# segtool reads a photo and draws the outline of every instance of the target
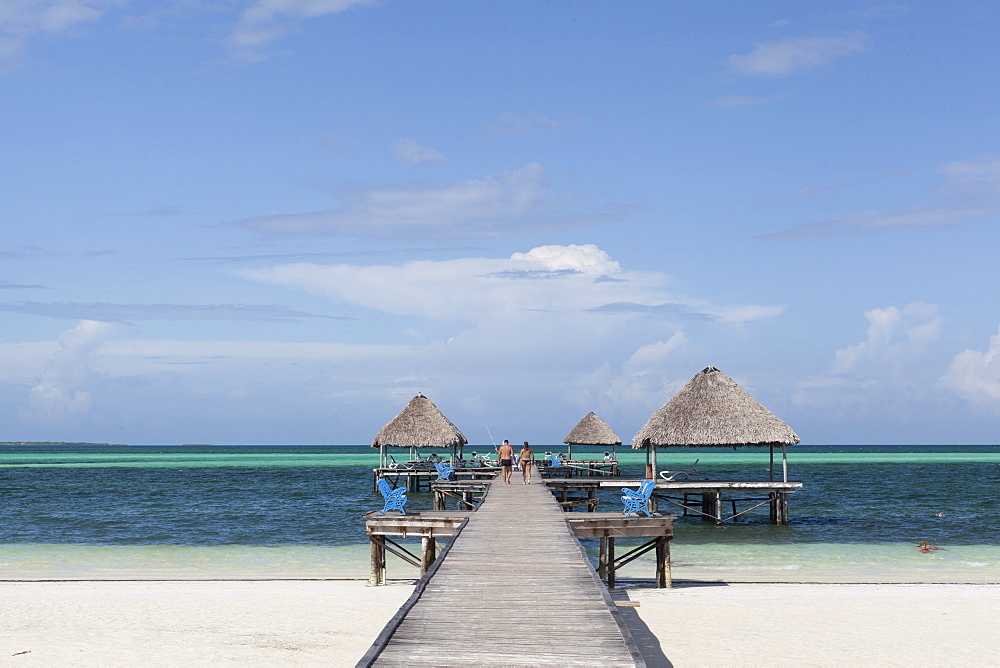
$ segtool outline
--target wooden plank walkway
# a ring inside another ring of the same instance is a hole
[[[645,666],[644,661],[614,605],[566,523],[567,515],[540,481],[524,486],[516,476],[510,486],[494,480],[486,498],[430,575],[419,598],[387,627],[397,626],[376,656],[374,648],[359,665],[392,666]]]

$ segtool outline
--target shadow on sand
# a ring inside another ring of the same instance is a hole
[[[648,668],[673,668],[673,664],[664,653],[658,638],[649,628],[640,616],[637,607],[619,607],[618,610],[632,635],[645,661]],[[629,590],[653,588],[651,584],[641,583],[632,583],[611,591],[612,598],[616,601],[627,601],[632,600],[629,595]],[[679,581],[674,580],[673,589],[700,587],[729,586],[725,582]]]

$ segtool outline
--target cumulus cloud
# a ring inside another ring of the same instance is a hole
[[[1000,405],[1000,331],[991,337],[986,350],[966,350],[957,354],[941,378],[941,385],[974,404],[996,407]]]
[[[565,383],[561,392],[562,399],[580,410],[594,410],[612,422],[640,424],[686,383],[686,379],[676,375],[675,355],[689,344],[688,337],[681,331],[676,331],[668,339],[642,345],[618,365],[606,361],[595,369],[573,375]],[[625,440],[628,435],[618,434]]]
[[[662,311],[638,309],[609,310],[608,305],[627,303],[650,307],[668,302],[714,315],[717,319],[733,322],[772,317],[781,312],[782,307],[747,305],[714,305],[702,300],[690,300],[669,291],[670,277],[658,272],[626,271],[604,251],[592,244],[542,246],[513,254],[508,258],[469,258],[440,261],[415,261],[397,266],[322,265],[298,263],[238,272],[246,278],[308,290],[339,302],[346,302],[396,315],[473,322],[502,313],[545,312],[572,314],[589,321],[614,319],[607,316],[665,315]]]
[[[488,413],[491,427],[517,423],[546,435],[554,424],[572,423],[589,410],[606,409],[618,428],[644,420],[691,372],[688,341],[728,335],[718,316],[701,322],[658,311],[601,312],[600,305],[618,303],[649,305],[672,303],[697,312],[742,311],[747,304],[719,304],[678,293],[670,276],[660,271],[632,271],[594,244],[537,246],[499,258],[475,257],[378,265],[290,263],[236,273],[247,279],[320,295],[361,315],[329,333],[339,341],[302,341],[112,339],[107,323],[82,323],[57,341],[40,344],[0,342],[0,368],[7,383],[31,389],[23,416],[35,420],[74,416],[73,426],[117,429],[129,415],[151,416],[150,406],[171,406],[170,410],[202,415],[202,423],[223,422],[242,425],[225,438],[252,439],[271,415],[324,414],[335,412],[343,430],[336,438],[364,440],[379,410],[388,419],[419,390],[429,394],[453,419],[477,422]],[[171,424],[162,425],[173,438],[204,441]],[[99,405],[115,405],[114,415],[96,410]],[[249,414],[252,427],[240,420]]]
[[[807,239],[863,234],[881,230],[913,228],[935,228],[955,225],[1000,214],[1000,161],[985,159],[976,161],[960,161],[948,163],[939,168],[943,178],[937,192],[939,203],[906,206],[887,211],[866,211],[836,219],[802,224],[777,232],[760,236],[769,239],[793,241]]]
[[[821,67],[843,57],[865,50],[866,35],[858,31],[829,37],[807,37],[791,38],[758,43],[753,50],[745,54],[733,54],[726,60],[731,71],[740,74],[750,75],[779,76],[789,75],[799,69]]]
[[[396,160],[404,164],[415,167],[425,164],[440,164],[446,162],[447,159],[445,155],[439,151],[424,146],[415,140],[411,139],[400,139],[393,146],[393,155]]]
[[[902,308],[893,306],[873,309],[864,314],[869,322],[865,340],[837,351],[824,372],[799,383],[794,398],[795,403],[802,405],[839,405],[864,409],[872,398],[879,397],[893,403],[904,403],[934,385],[934,381],[926,377],[927,369],[921,358],[931,344],[938,340],[943,320],[936,312],[938,306],[916,301]]]
[[[352,236],[366,238],[435,238],[442,239],[492,237],[528,231],[558,230],[607,222],[620,218],[620,212],[607,209],[573,210],[570,202],[558,197],[549,183],[545,169],[537,163],[529,163],[522,168],[483,178],[455,183],[392,186],[337,192],[342,205],[331,210],[301,213],[274,213],[236,221],[235,225],[276,236],[295,237],[328,236]]]
[[[273,42],[298,30],[302,20],[338,13],[360,6],[371,4],[375,0],[256,0],[242,14],[226,41],[226,45],[235,59],[250,62],[265,60],[264,48]]]
[[[368,310],[382,323],[380,337],[407,343],[421,342],[407,361],[396,361],[397,373],[379,372],[384,363],[373,359],[365,378],[405,377],[420,379],[405,384],[406,391],[430,391],[440,387],[466,405],[518,411],[515,420],[527,423],[536,418],[551,428],[552,410],[566,411],[571,416],[591,402],[584,412],[610,406],[627,422],[643,419],[665,399],[673,381],[684,382],[691,373],[682,359],[691,331],[706,336],[705,328],[717,328],[725,337],[722,315],[737,311],[760,319],[780,312],[780,308],[719,305],[673,292],[671,277],[663,272],[630,270],[593,244],[545,245],[499,258],[472,257],[439,261],[414,261],[399,265],[313,264],[298,263],[237,272],[248,279],[306,291]],[[607,313],[600,306],[625,302],[644,305],[675,303],[687,310],[718,314],[704,321],[690,321],[673,313],[637,310]],[[557,392],[563,399],[543,408],[538,401]],[[371,389],[385,396],[385,386]]]
[[[62,332],[57,349],[48,361],[38,381],[30,390],[26,407],[22,412],[25,417],[33,420],[58,422],[76,414],[84,413],[90,408],[91,394],[88,387],[95,375],[91,367],[91,361],[106,342],[114,327],[107,323],[83,320],[75,328]]]

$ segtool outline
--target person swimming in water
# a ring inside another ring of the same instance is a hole
[[[920,540],[918,546],[918,551],[924,553],[929,552],[933,550],[938,550],[942,548],[928,544],[925,540]]]

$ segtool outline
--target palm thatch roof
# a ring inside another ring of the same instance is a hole
[[[651,444],[655,446],[731,446],[793,445],[799,442],[799,438],[790,427],[765,408],[730,378],[714,367],[707,367],[691,379],[681,390],[656,412],[636,434],[632,441],[632,448],[643,448]]]
[[[430,399],[418,393],[403,410],[377,433],[370,447],[388,446],[393,447],[432,447],[445,448],[464,446],[468,441],[459,429],[439,411]]]
[[[597,445],[604,446],[621,445],[622,441],[604,421],[592,411],[583,418],[563,440],[563,442],[572,445]]]

